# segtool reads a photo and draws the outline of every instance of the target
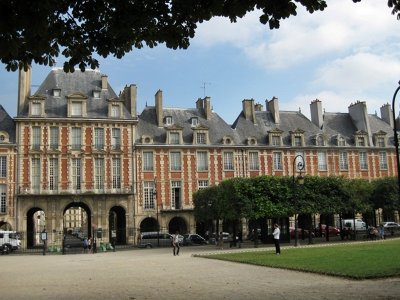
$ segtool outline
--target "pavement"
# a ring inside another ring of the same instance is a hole
[[[1,271],[0,276],[0,299],[139,299],[208,299],[348,299],[400,299],[400,278],[393,278],[374,280],[352,280],[300,272],[201,258],[203,254],[229,251],[264,251],[266,255],[275,255],[272,246],[266,247],[216,250],[215,246],[203,246],[181,247],[180,256],[172,256],[172,248],[141,249],[91,254],[57,255],[26,255],[14,254],[0,256]],[[287,248],[293,245],[282,246],[282,256]]]

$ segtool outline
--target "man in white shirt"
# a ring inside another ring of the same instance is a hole
[[[179,233],[177,230],[175,235],[173,235],[173,239],[172,243],[173,247],[173,253],[174,257],[176,255],[180,256],[179,255],[180,248],[179,243]]]
[[[275,223],[274,228],[273,234],[275,247],[276,251],[276,255],[280,255],[280,243],[279,245],[280,230],[278,224],[276,224]]]

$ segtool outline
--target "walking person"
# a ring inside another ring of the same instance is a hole
[[[280,255],[280,245],[279,241],[280,235],[280,230],[278,224],[275,224],[274,227],[273,235],[276,252],[276,255]]]
[[[179,233],[180,232],[176,231],[176,234],[172,236],[173,255],[175,256],[177,255],[179,256],[180,247],[179,242]]]
[[[91,253],[92,245],[92,239],[91,235],[88,239],[87,243],[88,245],[88,253]]]
[[[85,237],[83,241],[83,245],[84,253],[86,253],[88,248],[88,239]]]

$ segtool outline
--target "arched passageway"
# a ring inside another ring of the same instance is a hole
[[[40,232],[41,232],[46,229],[46,220],[44,211],[40,208],[38,207],[34,207],[30,209],[29,209],[27,213],[27,226],[26,230],[27,248],[33,248],[37,246],[40,246],[41,242],[40,237]]]
[[[184,219],[180,217],[175,217],[171,219],[169,223],[169,233],[174,233],[178,230],[180,234],[184,234],[187,233],[187,227],[186,223]]]
[[[146,217],[140,224],[140,232],[154,232],[158,230],[158,226],[157,221],[156,219],[151,217]]]
[[[114,237],[115,240],[115,244],[118,245],[125,245],[126,243],[126,214],[125,209],[120,206],[115,206],[110,209],[109,216],[109,231],[110,243]]]

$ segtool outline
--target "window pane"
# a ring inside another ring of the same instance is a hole
[[[72,161],[72,188],[76,190],[80,190],[81,188],[81,159],[79,158],[73,158]]]
[[[203,133],[198,132],[197,135],[197,144],[206,144],[206,135],[207,134]]]
[[[368,162],[367,153],[365,152],[361,152],[359,153],[360,163],[360,169],[363,170],[367,170],[368,168]]]
[[[50,149],[52,149],[54,150],[58,148],[59,138],[59,128],[57,127],[50,127]]]
[[[282,153],[278,152],[274,152],[273,155],[273,162],[274,170],[283,170],[282,159]]]
[[[327,167],[326,152],[321,151],[319,152],[318,153],[318,170],[323,171],[327,171]]]
[[[81,128],[77,127],[73,127],[72,130],[71,145],[72,149],[76,150],[80,150],[81,148]]]
[[[82,116],[82,103],[80,102],[72,102],[71,107],[71,115],[74,116]]]
[[[177,144],[181,143],[179,141],[179,133],[173,132],[172,132],[170,134],[170,144]]]
[[[32,127],[32,149],[37,150],[41,149],[40,148],[41,132],[41,128],[37,126],[33,126],[35,127]]]
[[[111,145],[113,150],[119,150],[120,148],[120,139],[121,141],[120,134],[120,129],[118,128],[112,128],[112,136]]]
[[[153,169],[153,152],[144,152],[143,155],[143,170],[146,171],[152,171]]]
[[[113,162],[112,179],[112,185],[114,189],[118,189],[121,188],[121,163],[120,159],[113,159],[112,164]]]
[[[103,189],[104,187],[104,159],[102,158],[96,158],[95,161],[95,168],[94,172],[95,178],[95,189]]]
[[[40,188],[40,159],[38,158],[32,158],[32,163],[31,172],[32,172],[31,177],[32,189],[35,191],[33,192],[38,192]]]
[[[58,188],[58,159],[56,158],[50,158],[49,161],[49,190],[57,190]]]
[[[223,155],[224,163],[224,170],[234,170],[233,157],[233,152],[224,152],[224,157]]]
[[[197,151],[197,170],[200,171],[204,171],[208,170],[208,159],[207,152],[203,151],[199,151],[198,153]]]
[[[31,114],[34,116],[39,116],[41,113],[41,104],[39,103],[32,103],[31,110]]]
[[[0,185],[0,213],[6,213],[6,185],[2,185],[4,184]]]
[[[118,105],[112,105],[111,108],[111,116],[117,118],[121,117],[120,116],[120,106]]]
[[[155,207],[154,199],[155,200],[154,196],[155,196],[153,192],[155,187],[153,181],[147,181],[145,182],[144,183],[144,209],[154,209]]]
[[[379,151],[379,155],[380,169],[383,170],[387,170],[388,167],[387,162],[387,155],[385,151],[381,151],[380,153]]]
[[[208,187],[208,180],[199,180],[198,183],[198,189],[203,189]]]
[[[95,141],[94,139],[95,145],[94,143],[95,149],[99,150],[103,150],[104,148],[104,129],[102,128],[95,128],[94,131]]]
[[[259,163],[258,152],[249,152],[249,170],[258,170],[259,168]]]
[[[347,152],[340,152],[339,156],[340,170],[348,170],[348,156]]]
[[[171,152],[170,155],[170,162],[171,166],[170,167],[172,171],[180,171],[181,169],[181,153],[179,152]]]
[[[7,175],[7,157],[5,156],[0,156],[0,177],[6,177]]]

